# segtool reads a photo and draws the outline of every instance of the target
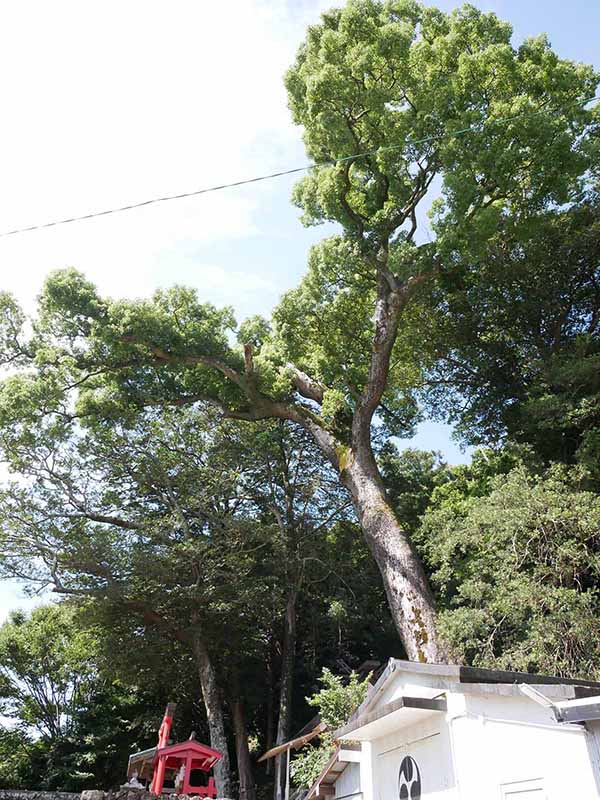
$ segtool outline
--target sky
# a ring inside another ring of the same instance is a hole
[[[332,0],[172,0],[168,3],[156,0],[24,0],[0,4],[0,111],[0,232],[169,194],[185,192],[306,164],[299,130],[291,122],[282,80],[307,27]],[[309,247],[328,232],[320,228],[303,229],[289,200],[294,178],[281,179],[16,236],[0,238],[0,289],[11,291],[29,312],[49,270],[70,266],[80,269],[108,296],[148,296],[157,288],[179,283],[195,287],[203,299],[233,306],[239,320],[254,313],[268,314],[283,292],[297,284],[304,271]],[[545,31],[561,57],[599,64],[600,3],[580,0],[475,0],[474,4],[513,22],[515,42]],[[451,464],[467,461],[470,452],[461,450],[446,426],[427,421],[409,444],[441,451]],[[12,607],[32,605],[15,584],[0,584],[0,621]],[[457,5],[450,0],[435,3],[445,11]]]

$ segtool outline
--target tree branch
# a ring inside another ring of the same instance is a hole
[[[304,397],[320,404],[322,404],[326,387],[299,369],[294,364],[287,362],[286,367],[292,374],[292,382],[297,391]]]
[[[212,368],[218,371],[240,388],[244,388],[244,378],[237,371],[219,359],[210,356],[202,355],[178,355],[167,351],[157,345],[141,340],[136,337],[129,335],[124,335],[121,339],[124,343],[135,344],[145,347],[154,355],[156,361],[164,363],[192,365],[204,365]]]
[[[438,273],[438,268],[434,270],[411,277],[398,289],[390,291],[384,269],[380,273],[375,311],[375,328],[367,383],[357,403],[352,424],[352,433],[353,443],[364,444],[370,441],[370,428],[372,419],[386,388],[392,351],[396,340],[401,313],[417,287]]]

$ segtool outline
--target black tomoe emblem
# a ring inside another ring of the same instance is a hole
[[[399,769],[398,790],[400,800],[420,800],[421,796],[421,778],[418,766],[415,760],[410,756],[406,756],[402,761]]]

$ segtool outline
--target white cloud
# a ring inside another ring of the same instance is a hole
[[[178,0],[167,4],[153,0],[112,0],[82,3],[77,0],[28,0],[0,7],[0,70],[5,77],[0,102],[3,124],[0,133],[0,231],[253,176],[304,159],[298,130],[291,124],[281,75],[291,62],[306,25],[328,3],[240,0],[218,3]],[[49,269],[77,265],[110,294],[148,294],[161,280],[171,253],[174,261],[165,272],[175,281],[178,254],[191,243],[240,238],[256,233],[256,210],[268,187],[254,186],[252,191],[233,190],[0,240],[0,283],[29,306]]]
[[[218,306],[233,306],[235,310],[238,321],[257,313],[264,313],[265,309],[275,305],[280,293],[280,288],[275,282],[252,271],[244,272],[225,268],[217,264],[209,264],[202,263],[193,265],[196,275],[196,283],[199,295],[202,300],[208,299]],[[173,282],[166,280],[165,287]]]
[[[28,611],[38,606],[46,604],[56,598],[47,594],[32,597],[25,595],[20,584],[16,581],[0,581],[0,624],[6,620],[11,610],[22,609]]]
[[[0,231],[242,179],[305,161],[299,130],[291,123],[282,78],[309,23],[330,4],[328,0],[231,0],[211,4],[205,0],[87,0],[25,0],[0,4],[0,70],[4,80],[0,97]],[[181,282],[195,284],[204,299],[235,305],[239,317],[271,308],[281,288],[246,256],[245,242],[273,228],[259,209],[261,202],[271,202],[277,186],[257,184],[246,189],[236,189],[17,236],[0,239],[0,289],[9,290],[30,310],[49,270],[74,265],[97,283],[103,295],[148,296],[156,287]],[[13,582],[0,583],[0,621],[11,607],[32,607],[37,601],[26,598]],[[206,247],[222,243],[239,248],[228,268],[206,255]]]

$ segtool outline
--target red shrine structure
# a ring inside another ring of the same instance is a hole
[[[130,755],[127,774],[129,781],[145,782],[151,778],[150,792],[156,795],[167,793],[190,794],[216,799],[216,788],[213,776],[209,777],[207,785],[193,785],[192,780],[198,780],[197,775],[198,770],[207,774],[222,757],[222,753],[196,741],[193,733],[189,740],[174,744],[169,740],[176,704],[168,703],[159,732],[157,747]],[[165,780],[174,785],[165,787]]]

